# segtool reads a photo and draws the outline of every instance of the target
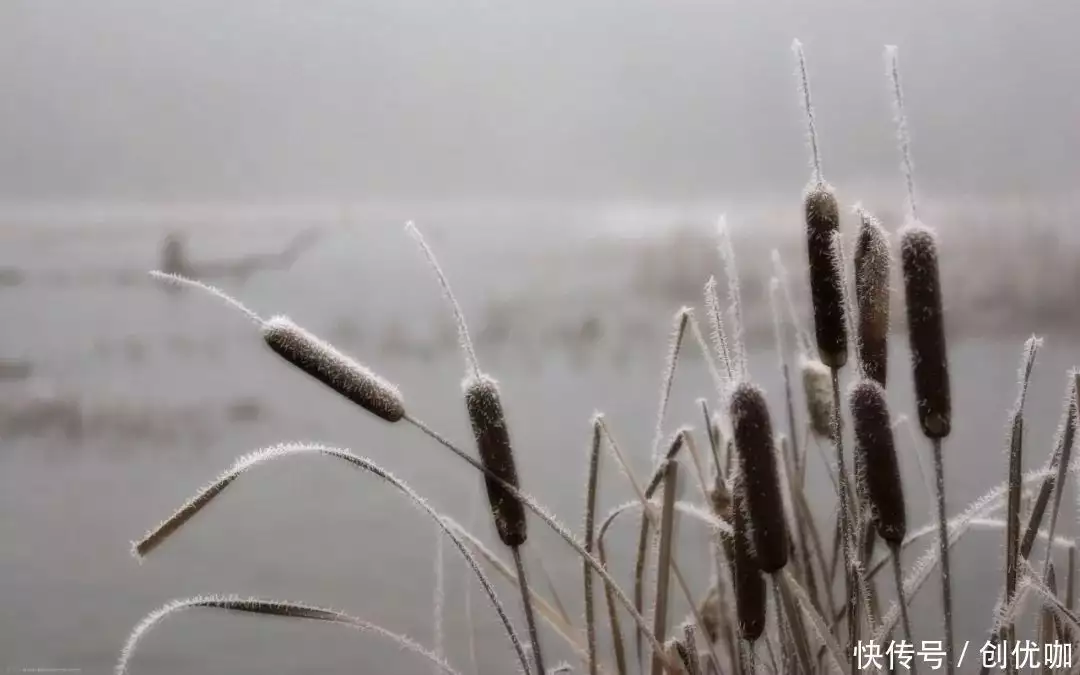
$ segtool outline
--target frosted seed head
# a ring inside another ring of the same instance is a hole
[[[496,381],[483,373],[478,376],[469,376],[463,383],[466,406],[482,465],[501,479],[515,488],[519,486],[517,473],[508,429]],[[527,539],[526,517],[522,503],[505,488],[489,476],[485,476],[486,488],[490,507],[500,539],[506,545],[512,547],[521,546]]]
[[[918,415],[923,432],[929,438],[942,438],[949,435],[951,428],[951,396],[936,238],[934,231],[918,222],[906,226],[900,231],[902,268],[905,290],[906,310]]]
[[[902,484],[895,448],[889,410],[884,390],[880,385],[871,380],[862,380],[851,387],[848,398],[852,416],[855,441],[855,456],[861,468],[858,478],[871,509],[871,513],[879,535],[890,544],[900,545],[906,534],[906,515]]]
[[[389,422],[398,422],[405,414],[403,398],[397,388],[373,373],[365,367],[299,326],[287,317],[277,316],[265,322],[261,330],[264,341],[276,353],[291,364],[373,414]]]
[[[860,208],[857,212],[860,219],[860,227],[854,255],[856,297],[858,314],[857,321],[859,359],[867,376],[886,387],[887,377],[888,338],[890,318],[890,258],[887,233],[872,215]]]
[[[810,286],[815,326],[815,335],[821,361],[831,368],[839,368],[846,364],[848,339],[843,294],[842,280],[835,265],[833,249],[833,234],[839,231],[839,211],[836,198],[831,187],[822,183],[811,183],[804,196],[804,212],[806,228]]]
[[[745,382],[736,386],[732,394],[730,405],[735,447],[738,456],[757,565],[762,571],[770,574],[784,568],[788,558],[788,540],[781,495],[771,421],[763,392],[760,388]]]
[[[744,482],[739,478],[734,481],[732,517],[733,533],[730,562],[732,579],[736,594],[736,611],[740,638],[754,643],[763,633],[766,622],[766,583],[754,559],[751,538],[748,528]]]

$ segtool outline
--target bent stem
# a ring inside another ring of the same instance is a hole
[[[546,672],[544,666],[535,619],[533,607],[528,585],[526,572],[519,545],[511,547],[518,579],[518,585],[521,592],[523,609],[525,616],[537,674],[540,675]]]
[[[122,651],[120,659],[114,668],[115,675],[125,675],[138,643],[151,628],[171,614],[194,608],[214,609],[245,614],[305,619],[342,625],[379,636],[394,643],[400,648],[426,658],[440,672],[450,675],[461,675],[440,656],[406,636],[394,633],[380,626],[340,612],[315,606],[255,598],[241,598],[237,596],[199,596],[191,598],[175,600],[146,616],[131,633]]]

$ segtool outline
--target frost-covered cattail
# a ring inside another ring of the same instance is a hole
[[[848,393],[855,440],[855,455],[861,470],[858,480],[863,484],[863,492],[870,505],[871,514],[880,537],[891,545],[900,545],[906,534],[906,515],[901,478],[895,448],[889,410],[884,390],[879,384],[871,380],[864,380],[855,384]]]
[[[733,529],[732,553],[730,561],[732,579],[736,595],[736,612],[740,637],[750,642],[756,641],[763,633],[766,622],[766,581],[753,558],[744,494],[745,490],[740,478],[736,483],[733,493],[733,507],[732,511]]]
[[[877,219],[863,209],[858,209],[860,224],[854,257],[858,339],[857,344],[860,362],[866,375],[885,388],[887,379],[888,336],[890,317],[890,260],[887,235]]]
[[[923,432],[929,439],[940,439],[949,435],[951,426],[951,407],[950,384],[941,295],[936,238],[932,229],[918,223],[910,223],[900,232],[902,267],[906,299],[906,309],[918,415]]]
[[[848,339],[844,304],[843,281],[835,264],[833,250],[833,236],[839,229],[839,208],[831,187],[822,183],[816,183],[809,187],[804,197],[804,205],[811,295],[814,318],[816,340],[821,361],[830,368],[840,368],[846,364]]]
[[[807,408],[808,419],[812,430],[817,437],[831,439],[833,435],[833,396],[830,369],[820,361],[801,357],[799,365]]]
[[[783,568],[788,560],[788,540],[770,417],[764,395],[760,388],[745,382],[736,386],[731,395],[730,409],[735,447],[739,458],[740,473],[745,489],[745,495],[755,559],[761,571],[771,574]]]
[[[405,412],[403,398],[396,388],[332,346],[299,326],[287,317],[277,315],[262,324],[261,331],[264,341],[276,353],[293,365],[371,413],[390,422],[396,422],[404,417]]]
[[[514,487],[518,487],[518,477],[505,416],[500,400],[496,381],[485,375],[466,378],[463,386],[467,410],[483,466]],[[517,547],[524,543],[527,537],[525,511],[521,502],[490,477],[485,476],[486,487],[489,503],[500,539],[506,546]]]

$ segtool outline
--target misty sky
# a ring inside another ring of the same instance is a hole
[[[834,181],[899,181],[882,53],[884,43],[899,44],[920,188],[939,194],[1072,190],[1080,174],[1080,4],[1074,0],[847,0],[840,2],[685,0],[152,0],[3,0],[0,17],[0,201],[132,200],[145,201],[357,199],[451,197],[686,199],[800,189],[808,177],[803,120],[798,104],[790,42],[796,36],[806,44],[827,177]]]

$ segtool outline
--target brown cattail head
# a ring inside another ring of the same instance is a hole
[[[390,422],[398,422],[405,414],[403,398],[396,388],[335,348],[302,328],[285,316],[276,316],[262,324],[262,336],[267,345],[285,360],[371,413]]]
[[[857,346],[860,362],[866,375],[885,387],[887,375],[887,355],[890,312],[890,260],[887,234],[875,217],[859,208],[860,225],[854,258],[856,294],[858,318],[858,337]]]
[[[468,377],[463,384],[466,404],[482,465],[516,489],[519,483],[508,430],[496,381],[482,373],[479,377]],[[486,487],[490,507],[499,537],[504,544],[511,547],[519,546],[525,542],[527,537],[525,512],[522,503],[502,486],[489,476],[485,476]]]
[[[906,309],[918,415],[923,432],[929,438],[939,439],[949,435],[951,427],[951,396],[940,283],[936,237],[931,229],[919,223],[911,223],[900,232],[902,267],[906,299]]]
[[[740,637],[750,642],[756,641],[763,633],[766,622],[766,582],[753,558],[744,493],[745,489],[740,478],[735,481],[733,492],[732,522],[733,528],[730,562],[732,579],[736,595],[736,612]]]
[[[744,382],[737,385],[731,395],[730,409],[735,447],[738,455],[740,472],[745,488],[745,496],[755,560],[761,571],[771,574],[780,570],[786,565],[788,557],[788,540],[770,417],[763,392],[757,386]]]
[[[839,368],[846,364],[848,339],[843,296],[843,281],[835,263],[833,249],[833,236],[839,229],[839,208],[831,187],[822,183],[813,183],[807,191],[804,198],[805,221],[807,234],[810,287],[814,316],[816,340],[821,361],[830,368]]]
[[[818,438],[833,439],[833,395],[830,369],[820,361],[801,358],[799,365],[802,378],[804,394],[806,401],[808,418],[812,430]]]
[[[877,383],[871,380],[863,380],[853,385],[849,393],[849,402],[853,423],[855,442],[855,456],[860,469],[857,478],[868,501],[878,534],[891,545],[900,545],[906,534],[906,515],[901,478],[895,448],[890,416],[884,389]]]

